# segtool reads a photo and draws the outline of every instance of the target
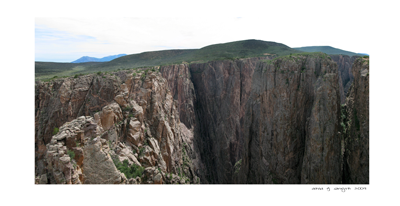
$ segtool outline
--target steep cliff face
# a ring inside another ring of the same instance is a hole
[[[352,86],[350,87],[344,110],[344,114],[348,117],[344,120],[345,132],[344,175],[344,183],[352,184],[356,183],[367,184],[369,183],[369,58],[357,58],[352,67],[352,72],[354,79]]]
[[[347,56],[318,54],[299,54],[273,59],[269,57],[214,61],[200,63],[163,66],[150,69],[124,70],[107,74],[94,74],[71,78],[65,78],[35,85],[35,182],[41,184],[79,184],[198,183],[250,183],[368,183],[369,175],[368,63],[366,59],[356,59],[353,68],[349,67],[354,59]],[[344,106],[340,106],[349,85],[353,85]],[[343,131],[341,124],[347,129]]]
[[[176,102],[180,120],[181,122],[180,126],[185,141],[185,145],[187,150],[187,156],[191,159],[192,163],[193,169],[196,175],[201,175],[204,170],[204,166],[201,161],[199,147],[195,144],[194,137],[195,137],[194,133],[195,127],[199,126],[197,123],[198,121],[194,106],[196,99],[196,97],[193,84],[191,80],[191,76],[188,64],[181,64],[179,65],[175,65],[161,66],[160,71],[161,75],[165,78],[168,83],[169,89],[173,98]]]
[[[167,80],[169,88],[173,97],[177,102],[177,107],[179,114],[180,120],[188,129],[192,129],[194,127],[195,121],[194,103],[196,98],[193,84],[190,78],[191,78],[189,68],[187,64],[182,64],[178,65],[160,66],[160,72],[165,79]]]
[[[240,157],[243,143],[241,131],[242,127],[241,122],[244,115],[244,108],[248,97],[250,93],[250,87],[254,69],[260,58],[252,58],[233,61],[228,60],[222,61],[212,61],[207,63],[191,64],[190,69],[193,83],[196,93],[195,110],[198,120],[198,124],[195,130],[195,146],[199,149],[202,174],[202,181],[205,183],[232,183],[233,171],[233,167]]]
[[[298,55],[280,58],[258,64],[253,76],[250,96],[247,102],[244,120],[244,149],[239,176],[239,183],[340,183],[341,174],[340,167],[341,162],[340,149],[340,138],[338,134],[339,125],[338,120],[340,105],[338,82],[338,74],[337,65],[326,55],[321,53],[314,55]]]
[[[75,78],[67,78],[58,81],[59,86],[53,96],[40,93],[44,91],[49,91],[55,83],[51,82],[38,85],[39,89],[36,101],[39,105],[36,109],[40,111],[68,111],[69,105],[74,105],[74,102],[82,102],[87,105],[81,105],[79,110],[70,109],[70,117],[74,117],[84,111],[90,114],[94,110],[90,106],[95,100],[100,106],[104,102],[104,106],[90,115],[82,116],[64,123],[54,135],[50,134],[46,136],[46,132],[37,134],[35,147],[43,150],[37,150],[36,163],[36,174],[38,183],[82,183],[86,184],[131,183],[196,183],[200,181],[194,172],[191,160],[188,156],[189,149],[186,145],[188,138],[184,131],[185,127],[179,120],[177,105],[169,91],[167,82],[156,69],[149,70],[131,70],[102,75],[91,75]],[[81,90],[85,91],[86,95],[81,95],[72,102],[70,96],[76,96],[74,92],[80,92]],[[131,172],[141,171],[138,179],[130,178]],[[43,131],[42,125],[38,124],[37,131]],[[37,119],[43,118],[38,111]],[[49,121],[53,121],[54,116],[50,116]],[[107,91],[107,96],[101,93]],[[52,106],[52,102],[59,103]],[[38,156],[41,152],[44,156]],[[42,96],[46,97],[43,102]],[[45,149],[40,147],[46,145]]]
[[[353,81],[354,77],[351,70],[352,66],[354,62],[358,57],[359,56],[350,56],[352,57],[345,55],[330,55],[331,59],[336,62],[338,66],[339,76],[339,82],[340,94],[341,104],[344,104],[346,100],[346,96],[348,92],[349,88]]]

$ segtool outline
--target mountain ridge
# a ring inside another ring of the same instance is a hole
[[[112,55],[101,58],[92,57],[88,56],[83,56],[80,58],[76,60],[71,62],[72,63],[77,63],[94,62],[105,62],[110,61],[123,56],[126,56],[126,54],[119,54],[117,55]]]

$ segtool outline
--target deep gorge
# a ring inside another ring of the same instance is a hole
[[[214,61],[199,63],[162,66],[152,70],[120,71],[102,76],[90,75],[35,85],[35,176],[47,183],[59,183],[63,180],[52,177],[64,172],[64,177],[82,183],[90,179],[89,174],[79,176],[79,171],[85,173],[85,163],[91,156],[82,157],[85,161],[79,161],[78,167],[68,167],[57,169],[49,168],[48,145],[61,143],[52,140],[54,129],[83,115],[95,117],[90,121],[97,129],[84,132],[81,144],[86,146],[67,146],[66,150],[82,151],[81,154],[96,155],[84,150],[92,147],[101,148],[103,157],[112,156],[129,160],[129,164],[139,164],[145,168],[143,178],[134,182],[148,183],[167,183],[180,182],[215,184],[242,183],[270,184],[277,183],[290,184],[369,183],[369,146],[368,91],[365,85],[369,85],[368,59],[318,53],[311,55],[297,54],[273,59],[269,57]],[[106,168],[115,172],[114,179],[120,184],[134,181],[118,177],[118,172],[111,166]],[[94,138],[99,136],[102,144],[90,141],[90,134]],[[79,181],[65,174],[67,170],[78,176]],[[345,122],[341,113],[346,109]],[[63,158],[64,152],[57,152]]]

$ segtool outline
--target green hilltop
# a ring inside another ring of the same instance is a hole
[[[44,80],[56,76],[60,77],[78,74],[92,73],[100,71],[104,72],[122,69],[126,69],[173,64],[204,62],[215,60],[229,59],[233,60],[239,58],[255,57],[268,55],[281,56],[302,52],[294,49],[293,49],[283,44],[272,42],[257,40],[244,40],[242,41],[238,41],[226,43],[210,45],[199,49],[173,50],[153,51],[136,54],[127,55],[108,62],[73,63],[35,62],[35,79],[39,79]]]
[[[343,55],[354,56],[361,56],[360,54],[343,50],[339,49],[329,46],[308,46],[306,47],[302,47],[292,48],[294,49],[305,52],[322,52],[331,55],[339,54]]]
[[[362,56],[359,54],[347,51],[328,46],[315,46],[292,48],[280,43],[252,39],[250,40],[245,40],[211,45],[198,49],[167,50],[157,51],[152,51],[128,55],[120,57],[108,62],[69,63],[39,62],[35,62],[35,80],[48,80],[55,77],[62,77],[71,76],[79,74],[84,74],[138,68],[173,64],[190,63],[205,62],[215,60],[222,60],[227,59],[232,60],[240,58],[257,57],[271,55],[275,57],[279,57],[297,53],[310,52],[322,52],[328,54],[339,54],[353,56]]]
[[[126,69],[139,67],[152,66],[171,64],[180,64],[183,62],[189,63],[194,62],[203,62],[215,60],[230,59],[242,58],[269,55],[273,54],[278,56],[287,55],[291,53],[299,53],[301,52],[279,43],[256,40],[245,40],[243,41],[239,41],[220,44],[216,44],[204,47],[200,49],[182,50],[170,50],[147,52],[136,54],[128,55],[100,65],[93,65],[87,68],[87,71],[108,71],[118,69]]]

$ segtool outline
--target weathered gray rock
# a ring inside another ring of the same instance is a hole
[[[141,126],[142,126],[140,122],[138,121],[132,121],[132,119],[129,123],[129,127],[127,136],[127,140],[131,143],[137,146],[142,143],[143,139],[143,135],[141,132]]]
[[[159,173],[153,177],[154,184],[162,184],[163,183],[162,179],[162,175]]]
[[[39,184],[47,184],[48,182],[47,176],[48,175],[45,174],[41,175],[39,180]]]
[[[85,145],[84,152],[85,157],[83,163],[83,174],[84,184],[120,184],[123,180],[120,173],[116,168],[109,154],[103,152],[100,140],[95,142],[91,142]]]

